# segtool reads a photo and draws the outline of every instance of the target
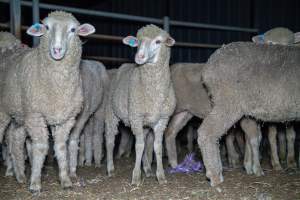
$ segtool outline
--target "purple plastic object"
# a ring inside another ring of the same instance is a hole
[[[186,156],[182,163],[181,163],[174,168],[169,169],[169,173],[189,173],[198,172],[202,170],[202,165],[200,161],[195,161],[194,156],[195,158],[195,153],[191,153],[187,155]]]

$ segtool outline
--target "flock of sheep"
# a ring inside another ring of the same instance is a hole
[[[169,162],[172,167],[178,166],[176,143],[177,134],[193,116],[204,119],[198,130],[198,142],[208,177],[212,186],[217,185],[223,181],[219,142],[220,137],[228,132],[226,140],[229,164],[233,167],[237,165],[239,156],[234,147],[234,140],[239,141],[244,157],[244,166],[248,174],[263,175],[263,171],[260,165],[259,145],[262,137],[259,122],[292,122],[300,119],[300,49],[293,44],[300,41],[300,34],[292,32],[284,28],[278,28],[253,38],[253,42],[235,42],[223,46],[212,54],[206,63],[181,63],[170,66],[171,47],[176,42],[168,33],[154,25],[148,25],[138,30],[136,37],[128,36],[123,39],[124,44],[137,48],[135,63],[123,65],[116,70],[108,70],[99,62],[81,59],[82,44],[78,36],[86,36],[95,32],[95,28],[89,24],[80,25],[73,15],[62,11],[51,12],[40,24],[34,24],[27,30],[27,34],[40,38],[40,45],[34,49],[24,45],[8,32],[0,32],[0,96],[0,142],[2,142],[2,152],[7,168],[6,175],[10,176],[14,175],[19,183],[26,183],[25,160],[29,159],[31,167],[30,191],[38,193],[41,189],[41,173],[44,162],[49,150],[49,132],[53,138],[53,147],[58,164],[61,187],[66,188],[73,186],[70,177],[76,177],[76,165],[91,165],[93,160],[99,168],[103,157],[103,144],[105,139],[107,170],[109,177],[114,173],[114,155],[115,137],[120,130],[122,136],[117,157],[125,153],[130,155],[133,138],[127,129],[117,127],[120,121],[130,128],[135,138],[135,163],[132,176],[132,184],[140,185],[141,181],[141,166],[148,177],[152,174],[151,167],[154,150],[156,162],[156,176],[159,183],[166,183],[162,159],[164,138]],[[294,148],[295,134],[292,124],[288,124],[286,133],[288,150],[287,167],[296,167]],[[274,169],[282,169],[277,155],[276,126],[270,125],[268,134],[271,146],[271,160]],[[245,133],[245,142],[238,128],[234,126],[237,122]],[[278,139],[286,137],[282,134]],[[193,136],[189,136],[191,144]]]

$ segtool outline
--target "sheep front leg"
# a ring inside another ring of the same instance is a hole
[[[172,117],[166,131],[165,136],[166,146],[169,163],[171,166],[171,167],[175,168],[178,164],[177,158],[176,139],[176,137],[178,133],[186,124],[192,117],[192,116],[190,113],[186,112],[182,112],[177,114]]]
[[[277,147],[277,131],[276,126],[272,125],[270,125],[268,129],[268,137],[270,145],[271,151],[271,161],[272,167],[276,170],[282,170],[281,164],[280,164],[278,156]]]
[[[163,165],[162,160],[162,150],[163,138],[164,130],[165,130],[168,123],[168,118],[166,119],[160,119],[153,129],[154,133],[154,149],[156,157],[157,168],[156,172],[156,176],[158,180],[159,184],[163,184],[167,182],[166,178],[165,177]]]
[[[297,166],[295,160],[294,144],[295,142],[296,134],[293,126],[288,126],[286,131],[287,145],[287,167],[290,168],[296,168]]]
[[[148,133],[146,133],[144,134],[146,138],[146,143],[145,150],[144,152],[142,162],[143,160],[143,168],[146,175],[146,177],[148,177],[152,176],[152,171],[151,167],[153,158],[153,154],[154,136],[152,132],[152,131],[149,130]]]
[[[85,136],[85,166],[90,166],[92,165],[93,151],[92,147],[93,131],[94,122],[91,118],[88,122],[86,129]]]
[[[61,186],[64,188],[68,188],[72,186],[72,183],[70,178],[68,174],[68,169],[67,150],[66,141],[67,141],[71,130],[75,124],[75,120],[76,119],[72,118],[68,120],[68,121],[61,125],[53,127],[53,133],[52,133],[54,141],[54,149],[57,161],[58,161],[59,173],[60,180],[61,182]]]
[[[231,129],[226,136],[225,140],[226,142],[226,146],[227,150],[228,158],[229,167],[234,168],[238,168],[239,166],[239,155],[236,150],[235,147],[234,143],[235,135],[235,130]]]
[[[248,135],[245,135],[245,151],[243,164],[247,174],[249,175],[253,174],[253,170],[252,168],[253,164],[252,163],[253,161],[251,147],[250,143],[250,139]]]
[[[255,122],[257,121],[248,118],[244,118],[240,123],[241,126],[246,135],[247,141],[248,144],[246,144],[247,148],[250,148],[250,155],[251,153],[250,159],[253,159],[250,161],[251,163],[252,172],[257,176],[261,176],[264,175],[263,171],[260,164],[259,157],[259,147],[262,137],[260,126]],[[247,174],[249,169],[247,169],[250,166],[245,166]],[[246,149],[247,152],[248,149]]]
[[[136,140],[135,147],[136,157],[134,169],[133,168],[132,180],[131,184],[139,186],[141,183],[141,163],[145,145],[144,133],[142,125],[140,126],[136,126],[132,127],[133,134],[135,135]]]
[[[48,131],[46,123],[42,115],[40,114],[35,113],[27,116],[26,115],[25,122],[25,126],[30,137],[32,142],[32,166],[31,173],[30,186],[29,188],[31,192],[39,192],[41,189],[41,172],[45,158],[48,152]]]
[[[13,166],[17,181],[20,183],[24,183],[26,182],[25,169],[25,162],[24,147],[26,136],[25,130],[23,126],[19,127],[16,127],[14,123],[12,123],[7,133],[8,134],[9,142],[9,147],[8,145],[9,153],[13,162]]]
[[[76,177],[77,162],[78,154],[78,145],[80,136],[83,129],[89,117],[90,116],[81,115],[80,116],[75,125],[70,135],[69,140],[68,146],[69,160],[70,176],[72,177]]]
[[[7,148],[4,148],[3,144],[2,147],[2,151],[4,151],[3,154],[5,154],[5,161],[6,169],[5,176],[12,176],[14,175],[13,164],[11,157]]]
[[[287,143],[286,139],[286,135],[284,131],[282,130],[278,130],[278,140],[279,154],[279,158],[281,162],[281,163],[285,163],[286,157],[286,150],[287,146],[286,143]]]
[[[4,113],[1,113],[0,111],[0,143],[2,143],[5,132],[6,129],[11,120],[9,116]]]
[[[217,107],[217,104],[204,120],[202,124],[198,130],[198,143],[202,153],[202,157],[206,168],[206,175],[210,180],[210,186],[216,186],[224,181],[222,174],[222,166],[219,149],[218,140],[221,136],[225,134],[228,129],[242,117],[242,114],[233,109],[233,111],[229,110],[226,105]]]
[[[82,167],[83,165],[84,167],[85,157],[85,142],[84,144],[85,136],[85,129],[84,132],[81,134],[80,139],[79,155],[78,161],[78,165]]]

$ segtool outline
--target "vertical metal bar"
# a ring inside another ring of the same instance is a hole
[[[33,24],[38,23],[40,18],[39,13],[39,0],[32,0],[33,5],[32,6],[32,10]],[[39,37],[33,37],[33,47],[36,47],[39,43]]]
[[[163,19],[163,27],[166,32],[169,32],[170,28],[170,18],[168,16],[164,16]]]
[[[10,31],[19,39],[21,39],[21,1],[19,0],[11,0],[10,3]]]

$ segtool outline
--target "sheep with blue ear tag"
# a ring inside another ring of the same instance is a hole
[[[169,119],[175,108],[176,102],[170,74],[169,64],[171,47],[176,42],[167,32],[154,25],[148,25],[138,30],[137,37],[128,36],[123,39],[123,43],[133,47],[137,47],[137,51],[135,57],[136,64],[124,64],[118,69],[117,73],[113,79],[110,87],[108,104],[106,108],[105,126],[107,157],[107,165],[108,175],[112,176],[114,171],[113,156],[114,142],[118,129],[117,129],[119,121],[123,121],[125,125],[130,127],[136,139],[135,147],[136,153],[136,158],[135,165],[132,176],[132,184],[139,185],[141,182],[141,163],[145,145],[145,139],[150,129],[154,134],[154,147],[157,163],[156,177],[159,183],[166,183],[162,162],[162,144],[163,134]],[[147,166],[146,171],[146,175],[151,173],[151,167]]]
[[[66,144],[69,134],[75,123],[75,118],[81,110],[83,100],[81,79],[79,69],[79,65],[81,60],[82,44],[78,36],[86,36],[95,32],[95,28],[89,24],[80,24],[72,14],[60,11],[51,12],[40,24],[33,25],[27,30],[27,34],[40,38],[40,43],[38,47],[28,50],[21,54],[4,57],[0,62],[0,67],[3,72],[0,76],[1,83],[1,96],[3,96],[0,103],[0,135],[2,135],[6,127],[12,119],[16,122],[16,126],[11,129],[23,127],[30,137],[32,141],[32,163],[30,185],[29,189],[33,192],[39,192],[41,189],[41,172],[44,160],[48,150],[48,131],[47,126],[49,126],[54,139],[54,147],[56,158],[58,162],[60,182],[63,188],[67,188],[73,186],[68,174],[67,148]],[[17,178],[18,181],[26,179],[24,172],[20,172]],[[15,148],[21,148],[22,142],[18,141]]]

